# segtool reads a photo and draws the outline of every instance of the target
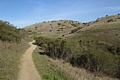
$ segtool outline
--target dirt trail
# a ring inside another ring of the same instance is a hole
[[[32,59],[32,54],[36,47],[37,46],[32,44],[33,42],[28,43],[32,46],[28,49],[27,50],[24,54],[22,59],[21,62],[20,70],[18,80],[41,80],[41,78],[39,74],[36,69]]]

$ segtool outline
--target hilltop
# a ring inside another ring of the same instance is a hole
[[[71,30],[75,29],[79,27],[82,27],[83,25],[84,24],[77,21],[67,20],[55,20],[57,21],[53,21],[43,22],[38,23],[25,27],[25,29],[30,33],[28,34],[32,34],[33,36],[33,34],[41,36],[47,36],[60,37],[66,35],[68,35],[71,31]]]
[[[70,38],[74,37],[72,38],[78,37],[80,38],[81,36],[81,39],[94,40],[102,41],[108,43],[118,46],[120,46],[120,41],[119,43],[120,39],[120,14],[117,15],[109,16],[108,16],[100,18],[97,19],[97,20],[89,22],[90,23],[83,23],[84,25],[84,27],[80,29],[79,28],[77,29],[73,29],[73,31],[74,31],[72,35],[67,35],[66,38],[68,38],[72,37]]]
[[[117,26],[117,28],[120,22],[120,14],[116,14],[118,15],[114,15],[110,16],[106,15],[105,17],[99,18],[94,21],[89,22],[87,23],[83,23],[87,26],[84,28],[80,30],[82,31],[88,30],[95,29],[107,28],[105,27],[109,28],[113,27],[113,28]]]
[[[93,30],[100,29],[107,29],[105,30],[110,29],[119,28],[119,26],[118,26],[120,23],[120,14],[115,15],[109,16],[107,15],[104,17],[99,18],[94,21],[89,22],[85,23],[79,22],[80,21],[65,20],[57,20],[45,22],[46,21],[30,25],[25,27],[25,30],[27,30],[29,34],[32,34],[32,36],[47,36],[51,37],[49,36],[56,37],[62,37],[74,35],[73,33],[77,33],[81,31]]]

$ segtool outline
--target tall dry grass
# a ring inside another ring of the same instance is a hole
[[[120,79],[109,77],[107,77],[101,74],[97,73],[93,73],[83,68],[81,68],[73,67],[70,63],[66,62],[63,60],[57,60],[59,59],[53,60],[55,59],[50,58],[47,56],[46,56],[50,61],[57,65],[58,68],[59,66],[59,70],[60,69],[67,73],[67,75],[73,77],[77,80],[118,80]]]
[[[17,79],[17,75],[19,74],[17,74],[19,70],[18,66],[19,68],[18,64],[19,66],[19,61],[21,56],[28,47],[27,41],[26,43],[23,39],[21,43],[22,44],[11,43],[3,41],[0,41],[0,80],[16,80]]]

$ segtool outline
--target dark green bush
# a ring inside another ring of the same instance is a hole
[[[110,75],[114,77],[119,77],[120,71],[120,63],[119,65],[120,59],[118,54],[115,54],[120,52],[120,48],[119,47],[111,46],[110,44],[102,42],[97,41],[83,40],[85,41],[81,40],[76,40],[74,39],[73,41],[69,39],[67,40],[58,39],[52,38],[42,37],[38,37],[40,38],[36,38],[36,44],[42,47],[43,47],[45,52],[43,53],[55,59],[57,58],[61,59],[65,59],[63,60],[70,62],[73,66],[82,67],[87,69],[93,72],[101,73],[106,75]]]
[[[65,59],[69,57],[71,53],[70,49],[66,47],[66,41],[65,41],[61,39],[54,39],[43,37],[38,37],[40,38],[36,38],[36,42],[35,43],[40,46],[44,48],[45,52],[44,54],[45,54],[53,58],[60,58],[65,60],[67,60]]]
[[[56,23],[59,25],[61,25],[61,23]]]
[[[106,75],[111,75],[115,77],[116,77],[119,72],[119,65],[118,67],[119,63],[119,57],[115,55],[114,56],[111,54],[105,52],[94,50],[90,49],[92,50],[89,50],[87,51],[82,54],[75,55],[70,58],[70,63],[75,66],[82,67],[83,67],[91,71],[96,72],[102,73]]]
[[[113,19],[109,19],[109,20],[106,21],[108,22],[113,22],[114,20]]]
[[[83,27],[80,27],[76,28],[72,30],[71,29],[71,33],[74,33],[81,29]]]
[[[21,29],[18,29],[12,25],[8,22],[4,21],[0,21],[0,40],[4,41],[15,42],[19,43],[23,37],[24,36],[26,35],[25,30]],[[23,33],[24,31],[24,35]]]

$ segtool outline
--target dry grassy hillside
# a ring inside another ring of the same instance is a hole
[[[99,18],[95,21],[87,23],[83,23],[84,25],[84,27],[75,31],[73,35],[67,36],[65,37],[78,37],[78,36],[85,39],[89,39],[96,40],[96,39],[102,41],[113,44],[119,46],[120,46],[120,41],[119,43],[120,39],[120,14],[116,15],[110,16],[108,16],[100,18]]]
[[[120,21],[120,14],[116,15],[108,16],[106,14],[106,17],[99,18],[96,20],[88,23],[84,23],[84,28],[83,28],[77,31],[93,30],[96,29],[107,29],[119,27]]]
[[[105,17],[99,18],[94,21],[93,21],[86,23],[81,23],[76,21],[68,20],[60,20],[52,21],[44,22],[33,24],[29,26],[25,27],[25,28],[29,33],[30,35],[35,36],[40,36],[59,37],[72,36],[77,35],[73,33],[78,33],[82,31],[95,30],[111,30],[116,29],[118,34],[119,32],[120,18],[120,14],[116,14],[118,15],[114,15],[110,16],[106,15]]]
[[[52,21],[46,22],[38,23],[25,27],[25,28],[29,33],[30,34],[34,35],[47,36],[54,36],[57,37],[55,36],[60,37],[68,34],[72,31],[71,30],[75,29],[79,27],[82,27],[84,25],[81,23],[76,21],[68,20],[60,20],[56,21]]]
[[[66,35],[66,38],[75,37],[73,38],[77,37],[75,38],[80,38],[80,37],[85,39],[89,39],[96,40],[96,39],[102,41],[113,44],[119,46],[120,46],[120,41],[119,43],[120,39],[120,14],[116,15],[110,16],[108,16],[100,18],[97,19],[97,20],[87,23],[82,23],[84,24],[83,27],[83,28],[74,29],[71,31],[75,31],[70,35]]]

